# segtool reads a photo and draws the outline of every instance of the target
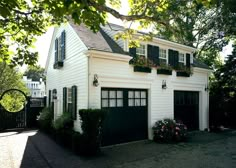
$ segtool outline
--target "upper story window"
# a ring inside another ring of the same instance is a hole
[[[145,58],[146,46],[142,44],[140,44],[140,45],[136,50],[136,55],[139,56],[144,56]]]
[[[160,64],[166,64],[167,62],[167,53],[166,49],[161,49],[160,47],[159,52],[159,58]]]
[[[179,63],[183,63],[184,65],[185,61],[184,53],[179,53]]]
[[[56,38],[55,41],[55,48],[54,63],[54,68],[56,69],[62,67],[63,67],[63,62],[64,60],[66,55],[65,54],[65,31],[63,31],[60,36],[61,37]]]

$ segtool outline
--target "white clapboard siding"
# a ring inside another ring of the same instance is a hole
[[[57,95],[59,106],[60,111],[57,111],[57,117],[62,114],[63,104],[63,87],[71,87],[76,84],[77,88],[77,119],[74,123],[76,130],[80,131],[80,123],[78,111],[80,109],[89,107],[88,106],[88,70],[87,56],[83,53],[85,53],[87,49],[86,47],[79,38],[70,25],[66,24],[56,28],[53,37],[52,44],[49,53],[48,61],[48,65],[46,73],[47,77],[46,81],[47,87],[47,96],[49,90],[57,89]],[[60,69],[53,69],[54,59],[54,44],[55,38],[60,36],[64,29],[66,33],[66,58],[64,61],[64,66]]]

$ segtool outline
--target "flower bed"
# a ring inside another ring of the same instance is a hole
[[[187,135],[187,127],[180,121],[176,122],[175,120],[171,119],[163,119],[165,120],[160,120],[156,122],[152,129],[153,129],[154,139],[154,141],[159,142],[179,142],[185,140]]]

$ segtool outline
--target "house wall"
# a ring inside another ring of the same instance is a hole
[[[46,91],[48,97],[49,90],[57,89],[57,100],[54,100],[56,104],[55,111],[55,118],[62,114],[63,104],[62,99],[63,101],[63,87],[71,87],[76,84],[77,88],[77,119],[74,123],[75,130],[80,131],[80,123],[78,111],[80,109],[89,107],[88,106],[88,57],[84,54],[87,49],[86,47],[79,38],[70,25],[64,24],[59,28],[55,28],[52,40],[48,58],[49,58],[46,69],[47,77],[46,82],[47,86]],[[59,69],[53,69],[54,59],[54,46],[56,37],[60,36],[64,29],[66,33],[66,56],[63,67]]]
[[[193,91],[199,91],[199,129],[203,130],[208,127],[208,92],[205,91],[205,87],[208,82],[208,71],[204,71],[203,69],[195,68],[193,70],[193,75],[190,77],[176,77],[176,73],[174,70],[172,76],[166,75],[160,75],[156,73],[156,68],[152,68],[152,73],[142,73],[133,71],[133,66],[129,64],[127,60],[119,60],[113,59],[112,55],[106,58],[95,54],[90,54],[90,63],[89,92],[90,90],[89,99],[89,108],[101,108],[101,87],[122,88],[133,88],[148,89],[148,93],[149,97],[148,101],[148,130],[149,138],[152,139],[152,127],[157,120],[165,118],[174,118],[174,90]],[[94,74],[98,74],[99,87],[94,87],[92,83]],[[166,79],[167,89],[162,89],[162,81]]]

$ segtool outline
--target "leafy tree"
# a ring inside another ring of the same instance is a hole
[[[42,78],[44,82],[46,79],[46,78],[44,74],[44,68],[41,67],[37,65],[35,66],[28,66],[28,69],[25,71],[24,76],[27,76],[27,78],[31,78],[33,82],[34,81],[40,81],[40,78]]]
[[[235,33],[235,26],[230,26],[235,24],[234,20],[235,14],[235,6],[231,5],[232,0],[224,1],[223,2],[216,0],[158,0],[144,0],[140,1],[134,0],[129,0],[129,4],[130,10],[126,16],[118,11],[121,5],[121,0],[34,0],[1,0],[0,3],[0,61],[4,61],[13,66],[18,64],[21,65],[24,63],[29,64],[34,64],[37,60],[37,53],[32,51],[32,46],[35,40],[35,36],[40,36],[46,31],[47,27],[53,24],[58,24],[71,18],[75,23],[79,24],[83,23],[95,32],[99,30],[100,24],[104,25],[108,19],[107,15],[110,14],[123,21],[138,22],[142,28],[154,27],[152,32],[161,33],[167,37],[172,38],[178,41],[182,40],[186,44],[191,43],[190,45],[197,41],[191,34],[197,20],[204,25],[199,27],[199,32],[203,32],[203,37],[205,38],[204,34],[209,34],[211,38],[212,31],[217,30],[224,32],[224,38],[231,32]],[[131,39],[130,44],[137,44],[132,41],[134,30],[127,29],[121,37]],[[219,39],[209,38],[211,39],[204,39],[210,43],[205,42],[204,44],[214,44]],[[210,23],[209,20],[199,20],[206,14],[213,19]],[[183,20],[186,20],[187,26],[182,26]],[[217,15],[212,15],[216,11],[217,11]],[[168,31],[172,33],[172,35],[168,35]],[[198,8],[205,9],[198,11]],[[228,16],[228,20],[224,19]],[[11,46],[14,46],[12,50]]]
[[[6,64],[6,63],[2,62],[0,64],[0,94],[1,96],[3,92],[10,89],[18,89],[26,93],[28,92],[28,90],[22,80],[22,74],[17,71],[17,70],[10,67]]]

